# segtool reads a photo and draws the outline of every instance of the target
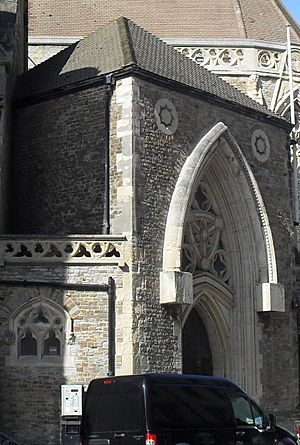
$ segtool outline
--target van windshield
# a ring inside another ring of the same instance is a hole
[[[85,406],[82,425],[83,431],[87,434],[93,434],[101,432],[132,431],[137,431],[141,429],[141,425],[142,413],[144,412],[141,385],[127,381],[120,382],[112,380],[111,384],[104,384],[103,381],[98,381],[91,385],[88,392]]]
[[[199,385],[153,384],[148,393],[151,417],[150,422],[152,428],[161,430],[168,429],[183,429],[204,427],[221,428],[234,426],[234,422],[232,410],[229,399],[221,389],[216,387],[202,387]]]

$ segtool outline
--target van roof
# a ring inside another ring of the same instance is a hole
[[[237,389],[244,392],[240,387],[230,380],[222,377],[218,377],[202,375],[180,374],[156,373],[148,373],[146,374],[133,375],[117,376],[113,376],[103,377],[98,379],[94,379],[92,382],[108,380],[117,380],[121,381],[131,379],[129,380],[134,380],[147,381],[153,383],[157,383],[174,384],[179,383],[191,384],[196,382],[203,385],[209,385],[213,384],[219,386],[225,386]]]

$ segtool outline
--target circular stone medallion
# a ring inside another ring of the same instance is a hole
[[[252,135],[251,142],[253,152],[255,156],[260,162],[264,162],[268,160],[270,153],[270,144],[267,136],[265,132],[264,131],[260,129],[255,129]]]
[[[165,134],[170,135],[174,134],[177,129],[178,125],[178,114],[176,109],[173,103],[169,99],[163,98],[158,100],[155,106],[154,112],[157,125],[160,131],[161,131]]]

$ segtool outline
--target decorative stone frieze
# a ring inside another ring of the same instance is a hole
[[[215,48],[187,47],[175,47],[176,50],[187,56],[197,63],[203,66],[210,66],[214,67],[219,66],[225,67],[232,66],[240,66],[241,62],[244,58],[244,50],[240,48],[221,48],[213,47]]]
[[[69,236],[64,238],[38,237],[22,237],[13,236],[0,238],[0,262],[2,265],[8,263],[60,263],[83,264],[89,263],[116,264],[121,267],[124,266],[124,244],[125,238],[121,236]]]
[[[288,68],[286,58],[287,53],[285,45],[279,45],[276,47],[266,47],[265,43],[262,47],[258,42],[253,47],[235,46],[237,47],[229,46],[196,46],[191,45],[187,46],[174,46],[174,48],[191,59],[195,62],[213,71],[231,73],[239,71],[240,74],[259,73],[271,74],[273,76],[279,76],[282,69],[287,76]],[[293,72],[295,76],[300,76],[300,48],[293,48],[292,53]]]

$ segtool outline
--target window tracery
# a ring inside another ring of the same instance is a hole
[[[56,304],[44,299],[35,299],[29,301],[15,312],[10,320],[10,329],[15,335],[16,340],[11,346],[11,352],[9,357],[7,357],[7,363],[15,365],[30,364],[41,366],[51,363],[53,365],[61,365],[67,361],[71,367],[73,362],[71,349],[75,347],[72,318],[60,307]],[[68,340],[71,336],[73,340],[71,344]]]
[[[207,185],[202,182],[199,186],[193,197],[185,225],[185,230],[184,241],[182,249],[182,265],[184,270],[193,274],[203,272],[207,272],[227,283],[230,276],[229,272],[227,255],[222,242],[222,234],[224,226],[222,218],[218,215],[216,207],[209,194]]]
[[[42,360],[44,356],[51,356],[60,357],[61,354],[64,331],[62,316],[57,314],[57,312],[48,306],[46,307],[40,303],[37,307],[36,305],[21,313],[16,322],[18,343],[18,357],[27,356],[35,357],[39,360]]]

